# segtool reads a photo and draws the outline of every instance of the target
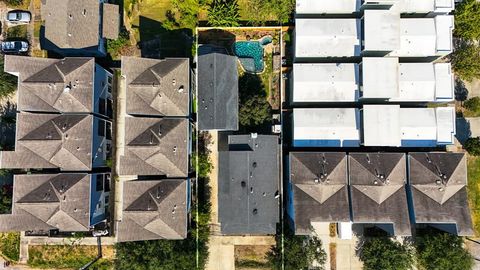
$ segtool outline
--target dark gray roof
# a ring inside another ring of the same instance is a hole
[[[473,235],[472,222],[469,209],[466,186],[467,184],[467,166],[465,153],[409,153],[409,176],[412,194],[413,205],[416,223],[429,223],[456,224],[458,235]]]
[[[88,231],[90,224],[90,211],[89,207],[91,174],[55,174],[53,175],[16,175],[14,179],[13,204],[11,215],[5,215],[0,218],[0,231],[23,230],[45,230],[57,228],[62,231]],[[3,217],[7,222],[2,222]]]
[[[405,154],[401,153],[351,153],[349,156],[349,174],[351,189],[351,199],[353,222],[373,224],[377,223],[393,225],[395,235],[411,235],[411,231],[405,185],[406,183],[406,161]]]
[[[59,168],[62,170],[70,170],[75,171],[90,170],[92,166],[93,115],[68,115],[19,113],[17,116],[17,126],[15,151],[8,151],[0,152],[0,168]]]
[[[102,5],[103,12],[102,23],[102,36],[105,38],[112,39],[116,39],[118,38],[120,23],[119,7],[120,6],[112,4],[104,3]]]
[[[229,140],[230,151],[220,151],[219,156],[218,201],[219,221],[221,225],[221,233],[229,235],[238,235],[249,234],[253,235],[276,234],[276,225],[279,221],[279,201],[277,197],[279,190],[279,136],[259,135],[255,138],[249,135],[230,135]]]
[[[311,222],[346,222],[350,221],[349,201],[348,200],[347,158],[345,153],[325,152],[291,152],[289,156],[289,167],[291,188],[293,193],[294,221],[296,234],[309,234],[310,230]]]
[[[69,57],[61,60],[7,55],[5,58],[5,64],[4,68],[6,72],[17,74],[19,78],[18,89],[18,110],[53,112],[83,112],[88,113],[93,111],[93,103],[95,62],[94,58],[73,58]]]
[[[187,180],[173,179],[168,180],[130,181],[124,182],[123,199],[123,209],[122,220],[118,224],[117,238],[119,242],[161,239],[182,239],[186,238],[187,232]]]
[[[170,58],[161,60],[132,57],[122,57],[122,74],[125,78],[126,82],[127,100],[127,114],[170,116],[189,116],[189,110],[190,77],[189,58]]]
[[[188,172],[188,119],[156,118],[125,117],[125,147],[124,152],[120,159],[120,175],[165,175],[169,177],[186,177]]]
[[[225,49],[204,45],[199,46],[198,67],[198,125],[200,130],[238,130],[238,79],[237,60],[235,56],[228,55]]]

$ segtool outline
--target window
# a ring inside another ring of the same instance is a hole
[[[105,192],[109,192],[110,190],[110,175],[106,174],[108,175],[105,175],[104,190]]]
[[[103,191],[104,187],[103,179],[103,175],[101,174],[97,174],[96,177],[96,191],[98,192]]]
[[[111,85],[113,80],[113,77],[111,76],[107,76],[107,80],[109,85]]]
[[[112,138],[112,124],[110,122],[106,122],[106,138],[107,140],[111,140]]]
[[[103,115],[105,115],[106,111],[105,108],[106,110],[106,100],[102,98],[100,98],[99,101],[99,113]]]
[[[113,106],[112,102],[113,103],[111,99],[107,99],[106,108],[107,113],[106,115],[110,118],[114,117],[113,116]]]
[[[105,137],[105,121],[103,120],[99,120],[98,127],[98,135],[104,137]]]
[[[104,203],[106,205],[110,204],[109,203],[109,196],[107,196],[109,195],[105,196]]]

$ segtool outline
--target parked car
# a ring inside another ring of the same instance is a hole
[[[18,24],[29,23],[31,20],[31,16],[30,12],[21,10],[13,10],[8,12],[6,17],[6,21],[13,24]]]
[[[29,50],[29,46],[28,42],[19,40],[13,40],[9,41],[5,41],[1,42],[1,48],[2,52],[7,53],[23,53],[28,51]]]

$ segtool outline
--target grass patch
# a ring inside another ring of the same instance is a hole
[[[17,26],[9,27],[6,34],[7,38],[16,38],[27,39],[28,37],[28,25],[19,25]]]
[[[31,0],[22,0],[20,4],[14,5],[7,4],[8,7],[14,9],[28,9],[28,8],[30,4]]]
[[[471,212],[474,229],[476,236],[480,236],[480,157],[468,156],[468,163],[467,167],[468,179],[468,196]]]
[[[16,232],[14,233],[0,233],[0,251],[3,256],[13,261],[18,261],[19,259],[20,247],[20,233]]]
[[[97,256],[97,246],[64,245],[45,245],[41,246],[29,246],[29,254],[28,265],[32,267],[43,268],[53,268],[57,269],[68,268],[79,268],[91,261]],[[101,259],[95,263],[104,268],[98,268],[100,269],[111,269],[112,261],[108,262],[108,259]],[[106,249],[108,247],[102,247],[102,251]]]
[[[43,22],[41,21],[35,21],[34,24],[34,37],[36,38],[40,38],[40,31],[43,24]]]

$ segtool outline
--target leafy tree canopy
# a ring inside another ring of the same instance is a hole
[[[468,138],[464,145],[464,147],[467,151],[470,154],[474,156],[480,156],[480,137],[475,137],[473,138]]]
[[[2,55],[0,58],[0,100],[7,97],[13,93],[16,89],[17,85],[17,77],[3,71],[4,69],[4,59]]]
[[[472,42],[463,42],[455,50],[451,57],[452,66],[457,76],[464,80],[469,81],[480,77],[480,46],[475,44]]]
[[[208,25],[215,27],[239,27],[239,10],[238,5],[236,0],[215,0],[210,6],[208,10]]]
[[[465,270],[473,269],[473,258],[463,247],[463,241],[461,237],[446,233],[428,232],[428,233],[418,236],[416,242],[418,263],[421,268],[419,269],[432,269]]]
[[[360,253],[360,259],[363,261],[365,270],[405,270],[410,269],[413,262],[413,257],[411,248],[398,242],[394,241],[390,238],[386,237],[376,237],[367,239],[364,244]]]
[[[198,0],[172,0],[173,7],[180,13],[180,18],[176,24],[181,28],[195,29],[197,25],[198,21],[198,17],[197,16],[199,12],[200,8],[200,4]],[[175,17],[171,14],[171,18]]]
[[[456,9],[455,14],[455,25],[454,34],[459,37],[469,40],[478,40],[480,37],[480,3],[476,0],[465,0],[460,3]]]

